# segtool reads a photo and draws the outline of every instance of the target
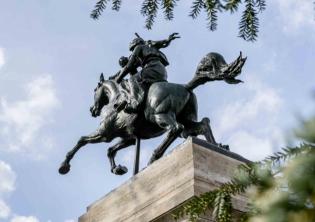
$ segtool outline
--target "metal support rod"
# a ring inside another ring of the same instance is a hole
[[[137,137],[136,142],[135,156],[134,167],[133,175],[135,175],[139,172],[139,168],[140,152],[140,143],[141,141],[139,137]]]

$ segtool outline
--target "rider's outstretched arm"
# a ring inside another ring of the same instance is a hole
[[[153,41],[150,42],[151,45],[159,49],[161,48],[165,48],[169,46],[170,42],[168,39],[167,40]]]
[[[159,49],[161,48],[165,48],[168,47],[171,41],[177,38],[179,38],[181,37],[177,34],[179,33],[174,33],[170,35],[168,39],[164,40],[156,41],[151,41],[152,46],[153,46]]]

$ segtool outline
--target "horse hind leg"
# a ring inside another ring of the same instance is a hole
[[[228,150],[229,150],[229,145],[224,145],[220,143],[217,143],[213,135],[212,130],[210,126],[210,119],[206,117],[204,118],[203,118],[201,122],[202,122],[202,126],[203,130],[202,134],[204,135],[207,141],[216,145],[223,149]]]
[[[201,124],[201,134],[204,135],[204,136],[208,142],[215,144],[217,144],[217,143],[213,135],[212,130],[210,124],[210,119],[206,117],[202,119]]]
[[[157,124],[162,128],[168,131],[168,135],[167,136],[162,143],[163,144],[160,144],[158,148],[154,150],[153,154],[150,159],[148,165],[161,158],[167,149],[176,138],[180,135],[184,128],[182,124],[177,122],[176,119],[175,115],[172,113],[168,113],[166,114],[158,114],[154,115],[154,119]]]
[[[183,133],[182,132],[182,137],[186,138],[189,136],[194,136],[203,135],[209,143],[211,143],[220,147],[224,149],[229,150],[229,146],[227,145],[223,145],[219,143],[217,143],[213,135],[211,127],[209,118],[205,117],[199,122],[194,122],[192,121],[185,124],[185,129]]]
[[[192,121],[188,121],[183,125],[185,125],[185,129],[182,134],[182,137],[186,138],[189,136],[197,136],[201,135],[205,137],[208,142],[221,147],[221,148],[228,149],[228,146],[217,143],[213,135],[210,125],[210,119],[206,117],[199,122]]]

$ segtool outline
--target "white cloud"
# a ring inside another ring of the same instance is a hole
[[[7,219],[9,216],[11,212],[10,208],[4,201],[0,199],[0,219]]]
[[[135,151],[135,145],[134,145],[120,151],[118,152],[122,152],[122,155],[120,156],[118,155],[116,159],[116,163],[117,165],[120,164],[125,166],[128,167],[129,171],[133,170],[134,165]],[[150,156],[151,156],[152,152],[150,152],[150,150],[143,146],[140,151],[140,169],[146,166]]]
[[[251,160],[260,160],[269,155],[272,153],[272,144],[270,140],[264,137],[261,138],[248,131],[238,130],[240,131],[236,131],[229,139],[228,142],[232,147],[233,151],[241,154],[245,156]]]
[[[5,63],[4,49],[2,48],[0,48],[0,69]]]
[[[11,220],[11,222],[39,222],[39,221],[36,217],[32,216],[14,216]]]
[[[69,220],[65,220],[65,222],[75,222],[75,220],[71,219],[67,219]]]
[[[5,149],[9,151],[28,153],[37,157],[42,157],[50,147],[51,140],[43,135],[42,130],[46,124],[52,123],[52,112],[59,104],[52,76],[47,74],[38,77],[26,85],[25,90],[25,98],[19,101],[13,102],[8,102],[5,98],[1,98],[0,105],[0,123],[2,123],[2,130],[0,133],[3,137],[7,139]],[[42,149],[35,150],[40,145]]]
[[[218,135],[218,141],[224,141],[228,143],[232,151],[238,153],[251,160],[259,160],[272,153],[273,151],[273,147],[278,146],[283,143],[283,137],[280,129],[277,123],[279,116],[283,106],[283,101],[278,92],[274,89],[265,85],[258,81],[253,79],[248,79],[242,99],[227,105],[216,112],[216,117],[219,121],[214,134]]]
[[[14,191],[15,187],[16,176],[10,165],[0,160],[0,197],[4,196],[4,194]]]
[[[291,33],[293,33],[299,29],[307,27],[310,28],[315,28],[315,17],[313,1],[311,0],[276,0],[275,3],[277,4],[280,14],[279,14],[282,22],[284,31]]]
[[[0,220],[3,219],[7,219],[11,216],[11,222],[39,222],[39,221],[36,217],[32,216],[19,216],[15,215],[12,217],[11,213],[11,209],[10,208],[2,198],[8,194],[15,190],[16,175],[14,171],[12,170],[11,166],[3,161],[0,160]]]
[[[219,110],[220,114],[219,119],[220,121],[219,130],[224,132],[228,131],[233,130],[238,126],[247,122],[256,120],[260,114],[273,113],[278,111],[282,104],[282,100],[279,95],[277,91],[269,87],[264,86],[259,82],[254,80],[250,80],[247,83],[247,89],[246,87],[248,97],[246,98],[240,99],[236,102],[227,105],[222,109]]]
[[[15,186],[16,176],[15,172],[12,170],[11,166],[3,161],[0,160],[0,219],[7,219],[9,216],[11,212],[10,208],[2,198],[3,198],[8,194],[15,190]]]

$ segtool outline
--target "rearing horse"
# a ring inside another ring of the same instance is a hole
[[[114,107],[119,97],[125,96],[126,84],[126,80],[119,84],[112,80],[105,80],[101,74],[100,80],[95,90],[94,103],[90,110],[93,117],[101,116],[101,122],[98,128],[91,135],[81,137],[73,149],[67,153],[66,157],[59,169],[60,174],[65,174],[69,172],[71,160],[79,149],[89,143],[109,142],[118,137],[122,139],[119,142],[108,149],[108,155],[113,173],[119,175],[125,174],[127,170],[126,166],[116,165],[115,160],[115,156],[118,150],[125,148],[136,143],[136,139],[149,139],[159,136],[168,131],[167,138],[155,149],[151,158],[149,164],[158,159],[162,156],[173,141],[179,136],[183,137],[203,135],[207,141],[225,148],[224,146],[216,143],[210,127],[210,120],[204,117],[199,123],[197,120],[197,101],[193,89],[209,81],[224,80],[231,84],[242,82],[234,78],[239,75],[246,60],[241,54],[232,64],[227,64],[222,56],[217,53],[210,53],[202,59],[197,69],[196,74],[192,80],[186,85],[164,82],[159,82],[152,84],[147,94],[143,113],[135,114],[130,114],[123,111],[118,112]]]

